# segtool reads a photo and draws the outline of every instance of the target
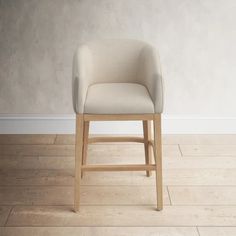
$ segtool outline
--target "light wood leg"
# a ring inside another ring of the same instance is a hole
[[[77,114],[76,117],[76,135],[75,154],[75,189],[74,208],[75,212],[79,211],[80,201],[80,191],[81,173],[81,169],[83,150],[83,123],[84,123],[82,114]]]
[[[157,200],[157,210],[159,210],[159,211],[163,209],[163,205],[162,190],[163,192],[162,185],[162,152],[161,133],[161,114],[155,114],[154,117],[154,153],[156,165],[156,182]]]
[[[151,139],[151,121],[147,120],[143,120],[143,129],[144,141],[145,157],[145,162],[147,165],[151,164],[152,160],[151,159],[151,154],[152,152],[150,144],[149,146],[149,142]],[[146,171],[146,174],[148,177],[151,176],[151,171]]]
[[[87,153],[88,145],[89,129],[89,121],[84,121],[84,126],[83,141],[83,152],[82,161],[82,165],[86,165],[87,159]],[[81,175],[82,178],[84,174],[84,173],[82,170]]]

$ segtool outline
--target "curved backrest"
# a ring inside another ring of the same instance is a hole
[[[89,50],[91,54],[92,66],[92,79],[91,83],[106,83],[135,82],[139,82],[138,71],[140,64],[140,57],[142,49],[149,45],[141,41],[129,39],[108,39],[110,40],[105,40],[90,42],[86,43],[85,45]]]
[[[156,113],[161,113],[163,109],[163,88],[159,57],[158,53],[154,47],[142,41],[126,39],[112,39],[107,40],[103,40],[90,42],[80,45],[75,54],[73,60],[73,77],[72,81],[74,110],[78,113],[83,113],[84,109],[84,105],[86,98],[87,91],[90,85],[98,83],[136,83],[141,84],[146,87],[154,103]]]

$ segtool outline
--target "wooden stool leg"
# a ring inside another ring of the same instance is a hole
[[[145,163],[147,164],[151,164],[152,162],[151,158],[152,158],[151,154],[152,154],[151,146],[150,146],[149,142],[151,139],[151,121],[147,120],[143,120],[143,129],[144,141],[145,157]],[[148,177],[151,176],[151,171],[146,171],[146,174]]]
[[[74,204],[74,208],[75,212],[79,211],[80,199],[80,191],[81,173],[81,169],[83,150],[83,124],[84,126],[83,115],[81,114],[77,114],[76,117],[76,134],[75,153],[75,191]]]
[[[87,153],[88,145],[89,129],[89,121],[84,121],[84,126],[83,141],[83,152],[82,161],[82,165],[86,165],[87,159]],[[82,178],[84,174],[82,170],[81,176]]]
[[[159,210],[159,211],[163,209],[163,205],[162,190],[163,192],[162,185],[162,152],[161,133],[161,114],[155,114],[154,117],[154,153],[156,165],[156,182],[157,200],[157,210]]]

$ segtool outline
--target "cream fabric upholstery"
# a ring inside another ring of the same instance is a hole
[[[84,112],[90,114],[125,114],[154,113],[154,106],[149,94],[147,90],[143,85],[132,83],[102,83],[98,84],[95,84],[89,87],[87,96],[84,108]]]
[[[132,114],[155,113],[162,113],[163,109],[163,86],[158,53],[153,47],[141,41],[135,40],[116,39],[112,40],[104,40],[87,43],[79,46],[74,56],[73,65],[73,105],[76,113],[107,114]]]

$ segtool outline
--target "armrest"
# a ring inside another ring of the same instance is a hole
[[[79,46],[74,55],[73,62],[73,66],[72,87],[72,91],[73,107],[75,112],[78,113],[83,113],[84,111],[84,105],[87,93],[88,88],[90,84],[92,71],[92,65],[91,54],[89,49],[86,45],[82,45],[80,46]]]
[[[141,69],[140,75],[141,83],[143,83],[146,87],[147,88],[152,99],[154,104],[155,113],[162,113],[163,111],[163,82],[161,70],[160,61],[158,53],[156,49],[150,46],[147,46],[142,50],[141,55],[141,62],[142,66],[140,67]]]

